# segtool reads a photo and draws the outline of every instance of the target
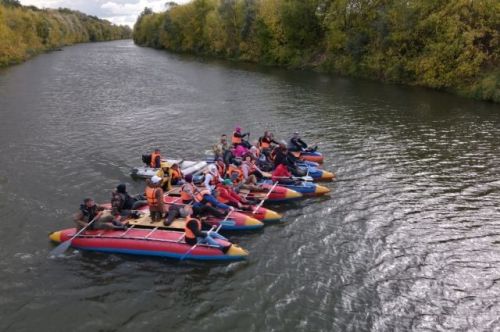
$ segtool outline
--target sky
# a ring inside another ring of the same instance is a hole
[[[93,15],[110,21],[113,23],[121,25],[128,25],[132,27],[141,11],[146,7],[150,7],[155,11],[161,11],[165,9],[165,3],[170,1],[168,0],[81,0],[21,0],[20,2],[24,5],[33,5],[40,8],[57,8],[62,7],[80,11],[86,14]],[[190,0],[177,0],[176,2],[180,4],[188,2]]]

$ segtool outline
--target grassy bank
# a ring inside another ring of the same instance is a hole
[[[126,26],[116,26],[105,20],[67,9],[45,9],[41,10],[32,6],[21,6],[17,1],[9,0],[0,0],[0,67],[21,62],[39,53],[60,48],[61,46],[84,42],[103,41],[131,38],[131,29]]]
[[[500,102],[500,76],[499,59],[500,49],[499,22],[500,2],[493,0],[424,0],[420,1],[378,0],[196,0],[184,5],[169,4],[166,12],[154,13],[146,8],[135,24],[133,37],[136,44],[178,52],[186,52],[295,68],[312,68],[325,72],[368,78],[383,81],[423,86],[447,91],[482,100]]]

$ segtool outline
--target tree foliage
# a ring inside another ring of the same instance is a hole
[[[499,36],[500,26],[500,2],[496,0],[261,0],[194,0],[187,4],[168,7],[167,11],[160,13],[147,12],[139,17],[134,30],[134,39],[137,44],[176,51],[198,53],[242,60],[295,67],[315,67],[325,71],[453,91],[476,98],[500,102]]]
[[[131,28],[124,26],[116,26],[107,21],[75,11],[63,8],[57,10],[47,9],[41,10],[32,6],[27,7],[21,6],[17,0],[0,0],[0,67],[22,61],[34,55],[47,50],[56,49],[62,46],[81,42],[109,40],[131,38]]]

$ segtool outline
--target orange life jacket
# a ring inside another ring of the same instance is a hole
[[[188,227],[188,223],[193,220],[197,223],[198,229],[201,230],[202,226],[200,219],[192,218],[188,216],[186,219],[185,227],[184,228],[185,234],[185,238],[191,239],[195,239],[196,237],[194,233]]]
[[[241,144],[242,142],[242,141],[241,137],[239,137],[235,136],[236,132],[233,132],[232,140],[232,144]]]
[[[172,180],[178,180],[182,179],[183,175],[180,169],[171,169],[172,173],[171,172],[172,176]]]
[[[196,202],[201,202],[203,200],[203,196],[206,194],[211,194],[209,190],[207,189],[202,189],[201,191],[197,191],[194,196]]]
[[[266,137],[262,137],[259,141],[259,147],[262,149],[269,148],[270,146],[270,141],[269,143],[266,139],[265,141]]]
[[[153,187],[147,186],[145,190],[147,201],[149,206],[158,206],[159,204],[159,202],[156,196],[156,191],[161,188],[155,187]]]
[[[242,170],[240,168],[236,167],[233,165],[229,165],[228,169],[227,170],[227,174],[229,177],[233,182],[233,183],[237,184],[243,181],[244,178]],[[235,178],[234,180],[232,175],[235,173],[237,173],[237,175],[236,180]]]
[[[161,157],[160,153],[155,153],[154,151],[151,155],[151,158],[150,167],[155,168],[156,166],[155,161],[157,157],[158,157],[162,158]]]
[[[190,183],[186,183],[181,187],[180,192],[181,200],[184,201],[189,201],[193,199],[194,194],[196,190],[194,186]],[[190,193],[187,188],[188,187],[190,187],[191,191]]]

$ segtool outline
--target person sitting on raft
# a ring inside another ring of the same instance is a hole
[[[284,141],[274,148],[271,154],[271,158],[274,164],[275,169],[279,164],[286,163],[287,161],[288,150],[286,145]]]
[[[317,147],[312,148],[308,148],[308,146],[300,137],[299,132],[294,132],[293,136],[290,139],[288,143],[288,150],[294,152],[305,152],[303,151],[311,152],[316,151]]]
[[[254,184],[257,184],[257,180],[261,180],[263,177],[262,171],[258,168],[255,162],[253,155],[249,154],[247,154],[244,158],[244,159],[241,165],[241,171],[242,169],[244,179],[247,180],[250,178],[250,182]]]
[[[160,168],[161,164],[161,158],[160,149],[158,148],[157,147],[151,155],[150,167],[153,168]]]
[[[241,167],[242,164],[240,160],[235,160],[227,169],[226,173],[227,177],[231,180],[234,186],[239,189],[246,189],[250,190],[259,191],[263,189],[256,185],[257,181],[255,176],[251,175],[246,178],[245,179],[243,171]]]
[[[149,207],[152,222],[156,222],[161,220],[165,209],[164,204],[163,198],[164,192],[160,186],[161,178],[155,175],[151,179],[146,181],[147,182],[147,186],[145,190],[145,193]]]
[[[217,238],[227,240],[216,232],[206,232],[202,231],[202,222],[198,219],[192,217],[193,210],[191,210],[191,214],[186,217],[186,221],[184,230],[185,232],[185,241],[187,244],[194,245],[199,243],[218,247],[223,249],[221,245],[214,239]],[[192,207],[188,206],[188,210]]]
[[[292,184],[296,181],[293,180],[292,173],[290,172],[286,163],[280,163],[275,169],[272,173],[272,181],[274,182],[278,182],[282,184]]]
[[[265,131],[263,136],[260,137],[258,141],[258,146],[260,149],[262,153],[270,153],[272,149],[272,143],[279,145],[279,142],[275,141],[271,132]]]
[[[161,179],[160,185],[163,190],[165,191],[169,191],[173,188],[171,188],[172,185],[171,181],[172,177],[172,173],[173,173],[171,169],[172,165],[170,162],[163,162],[162,161],[160,170],[157,171],[156,176],[160,177]]]
[[[181,186],[180,193],[183,204],[193,204],[193,210],[196,216],[200,216],[211,215],[218,218],[224,218],[233,208],[219,202],[211,195],[209,191],[205,189],[199,190],[192,182],[192,175],[188,175],[185,177],[186,183]],[[217,208],[225,210],[225,213],[220,212]]]
[[[232,143],[235,148],[239,145],[242,145],[248,148],[250,148],[250,144],[245,140],[244,139],[245,136],[249,136],[251,134],[247,132],[243,134],[242,132],[242,128],[239,126],[237,126],[234,131],[232,137]]]
[[[245,155],[249,153],[249,149],[248,149],[242,145],[237,145],[232,151],[232,156],[233,154],[234,158],[241,158]]]
[[[217,185],[216,190],[216,198],[221,202],[227,205],[233,206],[233,207],[246,210],[251,210],[250,204],[253,203],[242,197],[235,192],[232,185],[234,185],[230,179],[226,179]]]
[[[225,151],[229,149],[229,146],[227,140],[227,135],[223,134],[222,133],[219,143],[213,146],[213,151],[216,157],[224,157]]]
[[[148,204],[142,195],[138,195],[134,197],[132,197],[127,193],[125,184],[119,184],[116,188],[112,193],[111,204],[111,212],[113,216],[118,219],[121,217],[126,217],[131,216],[135,218],[139,216],[138,212],[131,210],[136,210],[141,207]]]
[[[180,218],[185,218],[191,215],[192,215],[193,211],[191,205],[185,204],[172,204],[168,206],[168,211],[167,216],[163,223],[166,226],[170,226],[175,219]]]
[[[180,185],[184,183],[184,176],[179,166],[179,164],[175,163],[174,163],[171,168],[171,185]]]
[[[218,171],[218,169],[216,165],[210,165],[209,164],[207,173],[205,175],[204,184],[205,188],[212,192],[215,188],[217,184],[218,183],[223,181]]]
[[[226,172],[226,165],[222,158],[221,159],[220,157],[216,159],[215,164],[215,165],[220,176],[223,176]]]
[[[93,221],[92,224],[87,228],[90,230],[102,229],[106,230],[117,229],[124,229],[126,228],[124,224],[114,218],[109,212],[105,211],[105,207],[96,204],[92,198],[86,198],[80,206],[79,210],[74,216],[74,220],[77,225],[77,229],[81,229],[87,226],[89,222]]]

